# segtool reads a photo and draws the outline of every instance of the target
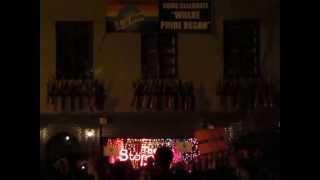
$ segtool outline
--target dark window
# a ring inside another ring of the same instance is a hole
[[[56,75],[57,79],[91,79],[93,74],[92,70],[93,62],[92,63],[93,57],[92,47],[93,39],[93,27],[92,22],[57,22],[56,25]]]
[[[170,78],[176,78],[178,74],[177,69],[177,35],[169,33],[144,33],[141,37],[141,65],[142,79]]]
[[[224,26],[224,78],[227,79],[250,78],[256,78],[260,76],[259,48],[259,24],[257,20],[231,20],[229,21],[225,21]]]

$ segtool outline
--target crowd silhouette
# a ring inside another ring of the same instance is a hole
[[[88,169],[86,164],[77,163],[75,165],[66,158],[59,159],[51,166],[52,168],[46,171],[41,168],[41,173],[42,179],[51,180],[174,180],[178,179],[189,180],[280,180],[280,159],[277,155],[280,151],[278,145],[274,145],[268,148],[273,150],[272,153],[267,150],[260,147],[239,146],[235,146],[229,149],[228,152],[217,152],[214,159],[214,166],[202,166],[201,163],[194,161],[187,164],[183,162],[174,164],[172,163],[173,159],[173,153],[169,147],[163,146],[158,148],[155,154],[154,158],[149,158],[146,165],[138,169],[133,167],[130,161],[117,161],[113,164],[107,163],[104,158],[104,165],[100,165],[102,170],[96,178],[88,173]]]
[[[174,180],[178,179],[189,180],[262,180],[280,180],[280,170],[275,168],[266,162],[263,156],[263,152],[258,148],[249,149],[243,148],[224,153],[220,153],[216,158],[215,167],[201,169],[194,162],[189,169],[185,163],[178,163],[172,166],[173,155],[170,148],[163,146],[158,149],[155,155],[155,159],[148,159],[148,162],[146,166],[139,169],[134,169],[130,163],[130,161],[122,162],[119,161],[110,166],[110,173],[102,179],[119,180]]]

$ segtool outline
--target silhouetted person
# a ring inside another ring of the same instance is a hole
[[[173,179],[173,176],[170,170],[170,165],[172,161],[173,157],[173,153],[170,148],[169,148],[165,146],[158,148],[155,155],[155,171],[153,176],[153,180],[169,180]]]
[[[112,169],[111,175],[111,179],[114,180],[128,180],[135,179],[132,176],[132,166],[125,162],[117,161],[119,162],[116,162]]]
[[[173,175],[174,179],[180,179],[187,180],[189,179],[189,175],[187,171],[187,167],[185,163],[183,162],[185,161],[180,161],[182,162],[178,162],[173,169]]]
[[[70,169],[68,160],[66,158],[62,158],[58,160],[53,164],[54,168],[54,173],[51,175],[50,175],[49,179],[56,180],[70,180],[70,172],[69,168]]]
[[[151,157],[150,156],[147,160],[146,170],[147,169],[153,169],[154,167],[154,159]]]
[[[139,180],[150,180],[152,179],[152,175],[154,172],[154,159],[151,157],[150,156],[147,160],[147,164],[146,166],[141,168],[140,173]]]

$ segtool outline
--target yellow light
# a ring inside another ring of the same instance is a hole
[[[85,133],[87,137],[93,137],[95,135],[95,131],[92,129],[88,130],[87,129]]]

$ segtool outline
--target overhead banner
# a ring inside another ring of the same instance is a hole
[[[211,5],[214,0],[106,0],[106,28],[108,32],[210,32],[212,25],[212,16]]]
[[[211,28],[212,19],[211,18],[211,2],[214,0],[160,0],[159,9],[160,31],[171,32],[210,32]]]
[[[108,32],[153,32],[158,31],[158,19],[159,15],[158,6],[158,0],[106,0],[106,28]]]

